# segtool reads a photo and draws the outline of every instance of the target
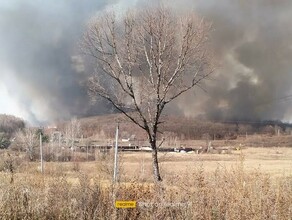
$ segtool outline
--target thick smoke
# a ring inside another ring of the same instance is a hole
[[[81,1],[77,0],[65,1],[52,0],[52,1],[29,0],[25,1],[19,0],[0,2],[0,28],[1,32],[0,39],[1,46],[0,55],[1,89],[10,95],[8,96],[17,103],[19,113],[32,123],[45,122],[69,118],[74,115],[77,116],[102,113],[106,112],[106,107],[104,103],[97,106],[91,106],[84,86],[85,74],[84,67],[78,56],[80,52],[76,46],[81,37],[88,19],[96,13],[104,9],[109,2],[105,0],[97,1]],[[6,95],[6,104],[10,101]],[[2,93],[0,96],[3,100],[4,95]],[[10,112],[15,112],[12,108]],[[5,103],[1,103],[2,107]]]
[[[242,1],[240,0],[223,0],[219,1],[213,0],[201,0],[199,1],[193,1],[197,11],[207,18],[212,20],[214,25],[213,37],[218,59],[221,60],[221,66],[206,87],[207,93],[199,92],[183,97],[179,101],[181,110],[190,115],[200,112],[209,118],[219,120],[262,120],[269,119],[292,120],[291,110],[289,113],[292,102],[289,96],[292,92],[291,82],[292,78],[292,2],[288,0],[275,1],[271,0]],[[187,105],[184,103],[193,103],[193,105]]]
[[[193,8],[207,19],[212,20],[214,29],[212,34],[216,55],[221,64],[219,69],[205,86],[207,93],[197,89],[179,98],[175,104],[171,106],[171,111],[191,116],[204,115],[211,119],[222,120],[236,119],[241,120],[278,119],[292,120],[292,113],[290,109],[292,101],[282,98],[292,94],[291,82],[292,56],[292,2],[288,0],[246,0],[183,0],[179,1],[164,1],[164,4],[182,12],[188,9]],[[0,91],[8,94],[17,104],[25,117],[32,122],[43,122],[69,118],[75,116],[109,113],[109,106],[105,103],[100,103],[94,106],[90,105],[85,86],[86,74],[90,74],[79,57],[80,52],[76,46],[84,30],[86,23],[90,17],[99,12],[108,8],[112,8],[118,11],[124,11],[128,6],[143,7],[150,4],[157,4],[157,1],[134,0],[130,1],[82,1],[74,0],[68,1],[4,0],[0,5],[0,41],[1,45],[0,56],[0,72],[1,76]],[[0,108],[4,101],[0,100]]]

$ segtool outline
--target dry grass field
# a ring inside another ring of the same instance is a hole
[[[212,173],[219,168],[229,170],[237,166],[241,163],[243,164],[245,170],[251,172],[256,171],[260,171],[268,174],[272,177],[287,176],[292,176],[292,148],[248,148],[241,150],[235,150],[228,154],[206,154],[184,153],[160,153],[160,158],[161,164],[160,164],[166,179],[167,179],[173,175],[184,172],[188,172],[195,170],[199,167],[204,167],[205,172]],[[151,172],[151,153],[127,153],[122,156],[123,166],[125,175],[139,174],[144,165],[148,177]]]
[[[120,183],[115,185],[111,184],[113,165],[112,154],[104,155],[97,154],[95,162],[45,162],[45,173],[41,174],[38,169],[40,163],[23,161],[17,163],[13,155],[2,154],[2,161],[12,161],[11,165],[16,166],[12,174],[9,170],[3,170],[0,174],[0,219],[292,219],[292,148],[275,147],[271,148],[246,148],[233,150],[228,154],[163,153],[159,154],[161,168],[164,181],[158,184],[153,184],[151,169],[151,154],[147,152],[136,153],[124,152],[120,153]],[[114,205],[115,200],[137,201],[137,207],[133,209],[116,209]]]

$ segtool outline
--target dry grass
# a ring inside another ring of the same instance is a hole
[[[159,153],[160,161],[160,165],[163,170],[163,175],[173,175],[184,172],[189,172],[195,169],[199,166],[204,166],[205,172],[214,172],[219,166],[229,170],[233,167],[238,165],[239,161],[243,161],[245,170],[252,172],[256,170],[261,170],[261,172],[269,174],[273,177],[277,177],[285,175],[292,175],[292,148],[249,148],[241,150],[235,150],[230,153],[232,154],[206,154],[184,153]],[[151,177],[151,153],[128,153],[123,155],[124,161],[124,168],[125,174],[132,176],[141,174],[141,168],[144,167],[144,173]]]
[[[286,148],[257,149],[252,148],[234,152],[226,155],[166,154],[161,154],[161,166],[165,181],[157,185],[152,184],[150,154],[124,154],[122,158],[121,183],[114,187],[111,183],[111,159],[106,157],[95,162],[80,162],[78,171],[73,162],[55,163],[45,163],[45,174],[41,175],[37,169],[39,164],[23,162],[17,166],[13,174],[13,182],[11,182],[11,173],[6,171],[0,172],[0,219],[153,219],[292,219],[292,149]],[[114,204],[114,192],[116,200],[134,200],[139,203],[136,209],[115,209]]]

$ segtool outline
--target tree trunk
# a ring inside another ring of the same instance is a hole
[[[162,181],[162,179],[160,175],[159,165],[158,163],[158,159],[157,150],[156,141],[150,141],[151,146],[152,150],[152,156],[153,164],[152,162],[153,170],[153,174],[155,181],[160,182],[158,181]]]

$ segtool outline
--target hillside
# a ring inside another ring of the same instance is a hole
[[[160,136],[176,138],[180,140],[213,139],[222,140],[235,139],[240,135],[263,134],[271,136],[277,134],[291,134],[291,124],[286,124],[278,121],[250,122],[215,122],[180,116],[175,116],[164,116],[162,119],[163,122],[160,127]],[[121,114],[108,114],[110,115],[97,116],[78,119],[80,123],[83,137],[87,138],[91,137],[96,139],[107,138],[113,138],[115,133],[115,129],[118,121],[120,126],[120,134],[121,138],[135,137],[137,139],[142,140],[147,138],[144,131]],[[64,129],[66,122],[58,125],[58,129],[60,130]]]

